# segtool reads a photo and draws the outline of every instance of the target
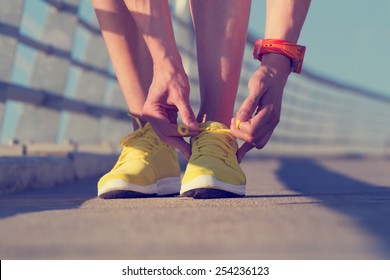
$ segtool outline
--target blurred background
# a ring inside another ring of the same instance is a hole
[[[247,176],[247,196],[241,199],[195,200],[180,197],[131,200],[103,200],[96,198],[96,180],[116,162],[120,139],[132,130],[132,124],[105,47],[90,0],[0,0],[0,259],[56,258],[191,259],[259,258],[272,259],[390,259],[390,199],[388,170],[390,166],[390,0],[365,1],[343,0],[313,1],[298,43],[307,47],[302,74],[291,74],[285,89],[281,121],[264,150],[251,151],[242,166]],[[191,102],[196,113],[199,106],[199,92],[194,33],[187,0],[169,0],[175,34],[191,84]],[[248,80],[260,63],[252,58],[253,43],[264,33],[265,0],[253,0],[249,30],[236,109],[246,97]]]
[[[132,129],[124,101],[104,45],[90,1],[86,0],[0,0],[0,155],[27,155],[37,153],[47,153],[65,150],[109,152],[116,151],[118,141]],[[301,75],[292,74],[285,89],[281,121],[271,140],[262,153],[302,155],[306,154],[367,155],[383,156],[390,154],[390,40],[390,0],[364,1],[334,1],[313,1],[299,41],[307,50]],[[191,102],[196,113],[199,103],[199,96],[194,35],[189,12],[188,1],[170,0],[176,39],[191,83]],[[252,58],[253,43],[264,33],[265,11],[265,0],[253,0],[250,24],[240,87],[236,107],[243,101],[247,93],[247,81],[259,63]]]

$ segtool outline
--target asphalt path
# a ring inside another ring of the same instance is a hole
[[[256,160],[250,159],[242,164],[247,176],[247,196],[243,198],[202,200],[180,197],[103,200],[96,197],[96,183],[99,178],[92,178],[69,185],[63,185],[50,189],[37,189],[0,196],[0,259],[390,259],[390,160],[382,158],[366,158],[266,157]]]

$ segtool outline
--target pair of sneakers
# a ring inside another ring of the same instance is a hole
[[[222,123],[214,122],[207,122],[201,124],[200,134],[191,138],[192,153],[182,179],[180,177],[180,169],[177,152],[172,147],[161,141],[149,123],[123,138],[120,144],[123,148],[121,155],[112,170],[103,176],[98,183],[98,196],[105,199],[116,198],[130,198],[160,196],[170,196],[178,194],[189,197],[198,198],[218,198],[244,196],[246,180],[245,175],[237,161],[236,154],[238,147],[236,140]]]

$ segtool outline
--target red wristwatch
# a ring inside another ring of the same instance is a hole
[[[254,58],[260,61],[262,60],[262,55],[269,53],[275,53],[283,55],[287,57],[291,60],[291,71],[300,74],[302,66],[306,47],[290,43],[288,41],[276,39],[258,39],[255,43],[253,54]]]

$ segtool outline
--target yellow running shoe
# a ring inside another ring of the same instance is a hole
[[[174,149],[159,139],[149,123],[142,127],[139,122],[140,129],[126,136],[120,143],[123,148],[122,152],[117,162],[111,171],[104,175],[98,182],[98,196],[102,198],[130,198],[156,196],[165,196],[178,194],[180,189],[180,170],[177,153]]]
[[[244,196],[246,187],[246,177],[239,164],[236,157],[238,146],[236,140],[230,133],[226,126],[217,122],[207,122],[201,124],[201,133],[197,136],[191,138],[192,150],[192,154],[182,180],[182,184],[180,192],[182,196],[197,198],[219,198]]]

